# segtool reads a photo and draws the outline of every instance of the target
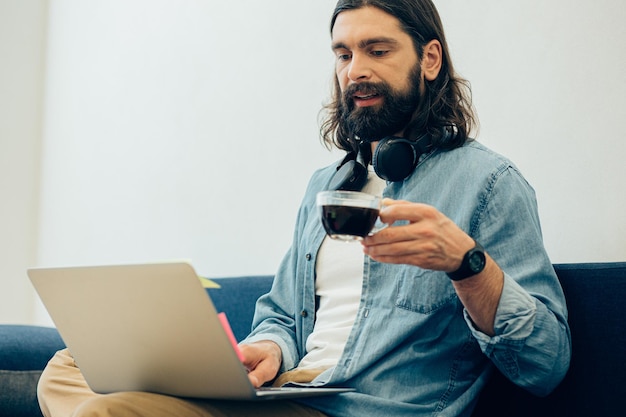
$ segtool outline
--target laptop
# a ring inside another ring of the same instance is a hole
[[[234,339],[229,333],[195,271],[188,262],[28,269],[28,276],[91,389],[99,393],[126,391],[145,391],[183,397],[235,400],[254,400],[296,398],[333,394],[355,390],[350,388],[317,388],[307,387],[255,388],[249,381],[246,368],[241,362]]]

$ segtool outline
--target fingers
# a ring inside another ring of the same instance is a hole
[[[263,383],[261,381],[259,378],[259,376],[254,372],[250,372],[248,375],[248,377],[253,387],[257,388],[261,387]]]
[[[425,218],[434,217],[439,212],[433,207],[425,204],[408,202],[403,200],[393,200],[388,198],[382,199],[382,208],[379,216],[382,222],[389,224],[391,224],[399,220],[403,220],[411,222],[417,222]]]
[[[411,233],[410,226],[399,226],[392,228],[397,230],[387,232],[387,236],[372,236],[362,242],[364,253],[373,259],[380,262],[396,264],[409,264],[419,266],[430,269],[437,269],[443,260],[443,252],[436,241],[432,239],[427,239],[420,235]]]
[[[266,382],[272,379],[272,378],[266,380],[265,377],[264,372],[262,372],[257,369],[258,370],[251,371],[248,375],[248,377],[251,383],[255,388],[259,388],[260,387]]]
[[[281,365],[282,358],[281,351],[278,345],[270,341],[263,341],[255,343],[240,346],[241,351],[245,358],[244,365],[249,370],[248,377],[253,386],[258,388],[266,382],[270,381],[275,378]]]
[[[467,249],[462,246],[472,239],[453,222],[434,207],[424,204],[386,199],[382,201],[384,206],[380,213],[381,221],[393,225],[365,238],[362,242],[364,253],[379,262],[398,264],[409,264],[428,269],[448,271],[453,269]]]
[[[397,242],[413,241],[430,237],[431,229],[429,229],[433,222],[437,220],[439,213],[434,207],[418,203],[412,203],[399,200],[383,199],[383,207],[379,215],[380,221],[393,226],[385,228],[372,235],[365,238],[363,243],[366,247]],[[397,246],[392,249],[394,250],[403,248]]]

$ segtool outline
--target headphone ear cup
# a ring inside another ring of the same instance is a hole
[[[368,174],[367,169],[365,166],[355,160],[349,160],[340,167],[334,175],[329,186],[330,191],[331,190],[360,191],[366,183]]]
[[[380,141],[375,150],[372,160],[373,167],[378,176],[385,180],[393,182],[402,181],[412,173],[417,164],[418,156],[412,143],[408,139],[393,137],[387,137]]]

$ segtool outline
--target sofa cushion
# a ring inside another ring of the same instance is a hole
[[[38,403],[36,389],[37,384],[42,371],[38,370],[16,371],[0,370],[0,416],[23,417],[38,417],[42,416]]]
[[[0,416],[25,417],[41,416],[36,396],[36,386],[42,371],[49,360],[56,351],[63,348],[64,344],[56,329],[38,326],[8,325],[1,325],[0,330]]]

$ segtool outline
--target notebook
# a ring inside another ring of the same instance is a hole
[[[249,380],[233,340],[193,268],[188,262],[57,268],[31,268],[26,272],[64,341],[92,390],[101,393],[125,391],[146,391],[184,397],[236,400],[256,400],[327,395],[354,390],[350,388],[326,388],[292,387],[255,389]]]

